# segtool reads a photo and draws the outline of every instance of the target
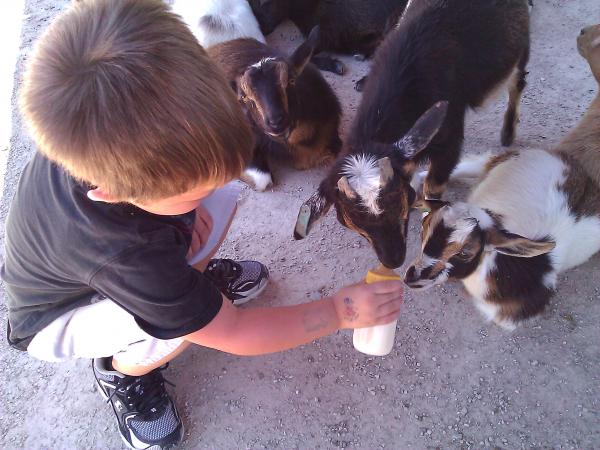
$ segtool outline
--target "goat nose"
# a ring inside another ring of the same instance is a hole
[[[282,126],[285,119],[284,114],[280,114],[269,118],[268,123],[269,121],[269,125],[275,128],[281,127]]]

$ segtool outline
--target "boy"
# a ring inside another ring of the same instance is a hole
[[[2,271],[9,309],[9,342],[48,362],[81,357],[93,358],[92,366],[100,393],[111,402],[123,439],[132,448],[165,448],[178,444],[183,432],[181,421],[163,385],[162,367],[192,343],[240,355],[256,355],[293,348],[343,328],[356,328],[388,323],[398,316],[402,298],[400,282],[345,287],[332,297],[288,307],[238,309],[230,301],[231,297],[241,303],[260,293],[269,274],[260,263],[213,260],[190,266],[186,260],[203,246],[212,228],[212,216],[199,205],[205,197],[239,175],[250,158],[254,139],[229,85],[182,22],[159,0],[90,0],[76,4],[56,20],[40,41],[31,60],[21,94],[21,107],[39,148],[22,175],[6,225],[6,259]]]

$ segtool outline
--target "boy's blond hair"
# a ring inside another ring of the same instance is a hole
[[[74,4],[54,22],[38,43],[27,71],[21,95],[21,108],[42,153],[65,168],[75,177],[102,188],[116,199],[141,201],[164,198],[179,194],[201,184],[220,184],[238,176],[251,158],[253,146],[253,134],[229,84],[183,22],[161,0],[89,0]]]

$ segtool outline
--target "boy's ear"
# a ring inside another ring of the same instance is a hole
[[[497,252],[511,256],[520,257],[532,257],[548,253],[555,248],[556,243],[548,240],[532,240],[516,234],[510,233],[504,230],[500,230],[493,228],[486,231],[487,244],[494,248]]]
[[[100,187],[96,187],[96,188],[88,190],[87,196],[90,200],[95,201],[109,203],[116,203],[121,202]]]

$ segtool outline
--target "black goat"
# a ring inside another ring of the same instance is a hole
[[[284,19],[290,19],[306,37],[312,28],[319,25],[321,32],[321,43],[315,52],[328,51],[350,54],[359,54],[369,58],[382,40],[386,32],[392,28],[404,9],[408,0],[248,0],[264,34],[270,34]],[[341,75],[346,70],[342,62],[327,56],[317,54],[312,60],[320,69],[330,71]]]
[[[296,169],[307,169],[336,158],[341,146],[338,130],[341,116],[341,107],[336,96],[317,68],[308,62],[319,39],[319,30],[317,26],[290,57],[254,39],[235,39],[211,47],[206,51],[221,67],[237,92],[239,100],[257,134],[257,143],[253,162],[246,170],[244,180],[252,183],[257,190],[263,190],[273,181],[267,159],[276,156],[291,158]]]
[[[382,263],[392,268],[402,265],[405,255],[405,224],[417,194],[409,183],[419,162],[429,159],[430,165],[424,184],[424,198],[436,199],[441,197],[450,174],[458,162],[464,134],[464,118],[467,108],[478,107],[503,80],[510,79],[508,108],[505,115],[501,141],[504,146],[513,142],[519,100],[525,84],[525,68],[529,54],[529,20],[527,0],[441,0],[421,1],[413,0],[407,7],[397,26],[386,38],[377,51],[362,100],[350,130],[344,155],[314,195],[301,209],[295,235],[299,239],[308,233],[312,224],[334,204],[341,224],[356,230],[371,241]],[[446,118],[438,124],[443,106],[439,105],[422,118],[408,134],[409,128],[438,100],[448,101]]]

